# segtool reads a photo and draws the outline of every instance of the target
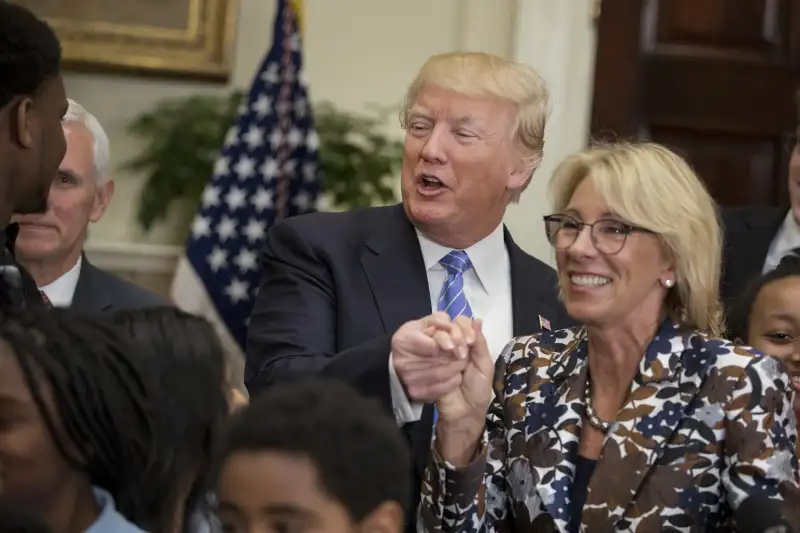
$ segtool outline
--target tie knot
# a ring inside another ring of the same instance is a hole
[[[471,268],[471,262],[467,254],[464,250],[452,250],[438,262],[451,274],[462,274]]]

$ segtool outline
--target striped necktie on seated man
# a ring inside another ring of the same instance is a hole
[[[473,319],[473,313],[464,291],[464,274],[472,268],[472,264],[466,252],[462,250],[452,250],[439,261],[447,273],[438,302],[437,311],[446,311],[452,320],[459,316],[465,316]],[[434,426],[438,418],[438,413],[434,406]]]

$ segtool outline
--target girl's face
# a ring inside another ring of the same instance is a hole
[[[800,392],[800,276],[792,276],[769,283],[763,287],[757,296],[750,314],[748,328],[748,344],[762,352],[775,356],[785,363],[791,374],[795,390]],[[800,407],[796,398],[795,407]]]

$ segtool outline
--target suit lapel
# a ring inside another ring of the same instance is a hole
[[[418,239],[412,224],[407,219],[401,205],[393,206],[388,224],[376,229],[367,242],[361,257],[361,263],[367,278],[386,333],[391,334],[407,321],[423,317],[431,313],[430,298],[426,273]]]
[[[391,208],[389,221],[376,229],[368,240],[361,256],[361,263],[367,278],[386,334],[390,335],[406,322],[431,314],[431,307],[427,276],[417,236],[413,226],[408,220],[401,204]],[[430,446],[433,419],[431,405],[426,405],[419,423],[409,425],[408,432],[418,472],[424,471]]]
[[[612,528],[623,516],[657,459],[662,456],[665,446],[684,417],[687,408],[699,390],[706,367],[714,359],[702,353],[704,339],[694,332],[683,333],[669,319],[651,343],[640,365],[639,372],[633,383],[630,395],[618,414],[615,425],[607,437],[590,484],[586,506],[606,504],[608,512],[607,526]],[[614,479],[625,485],[608,491],[607,479]],[[692,368],[690,373],[684,370],[687,361]],[[600,524],[586,524],[596,527]]]
[[[582,422],[583,389],[588,369],[586,354],[585,332],[581,330],[564,350],[553,357],[547,371],[550,382],[539,387],[540,391],[547,390],[540,399],[535,399],[528,408],[536,411],[532,418],[544,421],[539,428],[528,435],[526,455],[538,474],[537,490],[549,514],[554,517],[563,515],[559,509],[568,507],[578,451]]]
[[[540,317],[551,321],[554,328],[565,328],[569,324],[557,323],[557,319],[564,314],[563,310],[552,307],[556,301],[554,294],[555,275],[551,284],[551,279],[544,280],[537,274],[546,267],[522,250],[513,240],[508,229],[504,227],[504,240],[509,254],[512,295],[513,335],[516,337],[534,334],[541,331]]]

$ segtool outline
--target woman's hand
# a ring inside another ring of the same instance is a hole
[[[465,317],[457,317],[453,324],[459,327],[461,333],[469,349],[466,355],[466,364],[460,376],[460,382],[456,388],[440,397],[435,403],[438,411],[437,432],[437,447],[443,459],[457,466],[468,464],[472,459],[476,451],[484,429],[486,416],[492,399],[492,387],[494,364],[485,338],[482,332],[482,321],[478,319],[473,321]]]

